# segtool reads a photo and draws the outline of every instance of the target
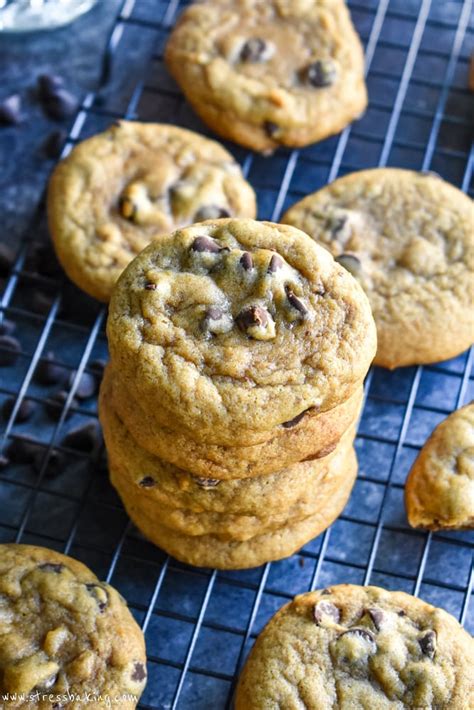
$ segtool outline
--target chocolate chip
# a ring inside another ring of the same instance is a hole
[[[297,425],[303,418],[308,410],[304,410],[304,411],[297,415],[292,419],[282,423],[281,425],[285,428],[291,428]]]
[[[149,282],[145,284],[145,290],[148,290],[153,291],[157,289],[157,284]]]
[[[139,481],[139,485],[144,488],[151,488],[155,486],[156,485],[156,481],[150,476],[145,476],[144,478]]]
[[[335,261],[345,268],[350,273],[355,277],[359,275],[361,270],[361,262],[355,255],[349,254],[344,253],[335,257]]]
[[[265,121],[263,125],[265,133],[271,138],[274,138],[279,131],[279,126],[273,122],[269,121]]]
[[[397,612],[398,616],[403,617],[407,615],[407,614],[404,610],[400,610]]]
[[[9,335],[2,335],[0,338],[0,367],[10,366],[15,364],[22,350],[21,345],[17,338]]]
[[[213,239],[206,236],[201,236],[196,238],[195,238],[191,246],[191,250],[196,252],[200,252],[219,253],[222,249],[217,242]]]
[[[7,319],[3,319],[0,323],[0,336],[7,335],[12,335],[16,329],[16,324],[13,322]]]
[[[326,59],[321,60],[317,60],[306,68],[305,73],[306,81],[314,87],[319,88],[330,86],[334,83],[337,74],[335,66],[332,60]]]
[[[227,209],[214,205],[210,205],[200,208],[196,214],[195,213],[194,220],[197,222],[213,219],[227,218],[230,217],[230,213]]]
[[[68,397],[68,391],[60,390],[47,398],[44,403],[44,409],[49,418],[57,422],[60,418]],[[73,398],[67,411],[65,420],[69,419],[73,413],[72,409],[78,407],[78,401]]]
[[[76,97],[69,91],[61,87],[45,99],[44,106],[47,114],[52,118],[59,120],[65,119],[76,113],[79,103]]]
[[[21,98],[17,93],[4,99],[0,104],[0,124],[9,125],[15,125],[20,123],[22,119],[21,108]]]
[[[215,306],[211,306],[206,310],[205,315],[201,323],[201,330],[206,333],[211,333],[215,335],[220,334],[224,334],[233,329],[233,321],[231,316],[220,308]]]
[[[64,87],[64,79],[60,75],[49,73],[45,73],[37,76],[37,85],[40,98],[44,99],[56,94],[61,89]]]
[[[366,608],[366,611],[370,617],[376,629],[380,630],[384,622],[385,616],[384,612],[380,609],[376,607]]]
[[[97,447],[99,443],[99,437],[96,423],[90,422],[70,431],[62,440],[61,445],[68,448],[88,453],[94,451]]]
[[[45,156],[51,159],[56,159],[60,157],[67,138],[67,132],[61,129],[53,131],[49,134],[43,143],[42,147],[42,151]]]
[[[147,676],[146,668],[143,663],[139,662],[134,662],[134,669],[131,676],[131,679],[136,682],[140,682],[144,680]]]
[[[219,479],[210,478],[202,477],[193,477],[195,481],[198,486],[204,489],[210,489],[214,488],[219,485],[220,481]]]
[[[248,252],[244,252],[241,257],[239,261],[242,267],[245,271],[249,271],[253,269],[253,259],[250,253]]]
[[[41,569],[42,571],[51,572],[57,574],[61,573],[65,568],[65,565],[61,563],[43,563],[38,565],[38,569]]]
[[[258,62],[263,60],[267,49],[267,44],[263,39],[256,37],[246,41],[241,50],[240,57],[243,62]]]
[[[235,319],[238,326],[242,331],[246,331],[249,327],[256,326],[265,326],[268,322],[268,314],[266,310],[259,306],[253,305],[240,312]]]
[[[15,255],[12,249],[7,245],[3,243],[0,243],[0,276],[5,278],[9,274],[11,269],[13,266],[15,258]]]
[[[303,316],[307,314],[308,310],[300,298],[297,297],[291,289],[291,288],[286,285],[285,290],[289,304]]]
[[[317,603],[314,608],[313,613],[314,619],[318,625],[323,623],[328,620],[334,623],[338,623],[340,619],[340,610],[331,602],[322,600]]]
[[[278,256],[279,255],[273,254],[270,260],[267,270],[269,274],[272,274],[283,268],[283,260]]]
[[[351,635],[355,636],[365,644],[367,645],[369,653],[375,653],[376,649],[376,640],[374,634],[370,630],[363,628],[359,627],[355,627],[343,632],[340,637]]]
[[[206,318],[210,319],[211,320],[218,320],[223,317],[223,312],[220,308],[216,307],[211,307],[207,309],[206,314]]]
[[[110,598],[108,590],[101,585],[93,583],[89,583],[85,585],[88,592],[95,600],[101,613],[106,609],[109,604]]]
[[[69,370],[62,365],[59,361],[56,361],[54,353],[50,351],[39,361],[35,371],[35,380],[42,385],[62,384],[66,381],[69,375]]]
[[[84,371],[81,375],[75,391],[75,397],[80,400],[84,400],[88,399],[97,393],[98,385],[96,377],[92,374]],[[69,381],[69,387],[72,387],[73,382],[76,375],[76,371],[74,371],[70,374]]]
[[[437,638],[436,633],[432,630],[428,630],[419,640],[419,644],[423,654],[427,656],[431,659],[433,659],[436,652]]]
[[[22,423],[27,421],[33,414],[37,407],[37,404],[33,401],[29,399],[22,399],[15,418],[17,423]],[[16,400],[15,398],[9,398],[3,404],[2,409],[2,413],[5,420],[9,419],[13,410]]]

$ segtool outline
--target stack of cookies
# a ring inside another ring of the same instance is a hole
[[[362,398],[362,382],[376,350],[375,328],[367,298],[353,277],[307,235],[293,227],[244,219],[219,219],[196,224],[160,238],[144,250],[124,271],[112,294],[107,328],[111,358],[101,389],[100,415],[109,457],[111,479],[135,524],[148,538],[180,560],[200,566],[241,569],[288,556],[328,526],[339,515],[351,491],[357,468],[353,440]]]

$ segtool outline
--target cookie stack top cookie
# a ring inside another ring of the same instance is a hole
[[[263,442],[272,428],[297,417],[310,407],[322,412],[343,402],[362,382],[376,349],[375,328],[367,298],[352,277],[304,233],[291,227],[250,220],[216,220],[192,226],[161,238],[142,252],[124,272],[112,295],[107,330],[113,366],[117,376],[124,382],[132,381],[136,398],[152,420],[191,430],[198,429],[203,442],[233,445]]]

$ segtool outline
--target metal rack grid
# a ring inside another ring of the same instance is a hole
[[[13,396],[16,403],[3,431],[3,449],[21,435],[35,438],[42,453],[34,468],[28,463],[13,463],[0,470],[0,541],[26,542],[55,548],[83,561],[123,593],[147,637],[149,681],[140,708],[199,710],[230,707],[237,673],[257,633],[277,608],[297,593],[338,582],[369,583],[408,591],[448,610],[474,631],[474,615],[469,616],[469,602],[472,595],[474,534],[467,533],[424,533],[408,528],[403,507],[403,484],[411,463],[434,426],[452,411],[473,398],[472,351],[445,363],[390,372],[373,367],[366,381],[366,401],[356,443],[360,465],[358,481],[345,512],[333,526],[291,558],[248,571],[226,572],[190,568],[177,562],[144,540],[128,521],[119,500],[108,483],[103,450],[80,452],[64,447],[63,434],[83,422],[96,421],[96,401],[76,406],[73,399],[80,377],[94,359],[106,356],[105,311],[66,282],[48,255],[39,269],[37,248],[47,239],[42,206],[5,282],[0,303],[0,317],[14,321],[24,350],[16,365],[1,370],[0,403]],[[359,0],[349,3],[355,24],[365,44],[370,105],[366,115],[338,136],[299,151],[281,150],[268,159],[229,144],[256,190],[260,208],[259,218],[277,220],[282,211],[298,198],[349,171],[383,164],[435,171],[468,192],[472,187],[471,98],[467,89],[469,51],[473,36],[472,0]],[[173,122],[207,133],[163,68],[162,51],[169,28],[185,3],[177,0],[125,0],[109,40],[103,75],[104,84],[120,69],[128,41],[151,42],[149,69],[132,87],[126,105],[104,92],[88,93],[71,128],[65,150],[120,117]],[[17,423],[18,410],[24,397],[43,403],[52,390],[36,383],[33,375],[40,359],[52,350],[74,374],[59,421],[53,425],[38,411],[28,424]],[[33,302],[32,289],[44,291],[40,304]]]

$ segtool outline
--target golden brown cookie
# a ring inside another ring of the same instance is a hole
[[[337,585],[324,590],[301,595],[285,606],[272,618],[258,638],[246,663],[237,688],[236,710],[267,710],[271,708],[322,710],[337,708],[344,710],[442,710],[465,710],[474,707],[474,640],[450,614],[406,593],[389,591],[376,587],[361,587],[353,585]]]
[[[393,168],[379,168],[347,175],[304,199],[289,209],[281,220],[305,231],[317,242],[328,249],[339,262],[355,276],[368,295],[377,326],[378,348],[375,363],[390,368],[407,365],[430,363],[451,358],[462,352],[474,342],[474,311],[472,304],[474,277],[474,241],[473,236],[474,210],[472,200],[458,189],[434,175]]]
[[[110,305],[107,331],[114,375],[130,395],[130,408],[136,403],[147,412],[150,426],[167,426],[199,436],[200,441],[229,446],[250,445],[270,439],[273,429],[296,418],[310,408],[322,413],[343,402],[360,387],[375,352],[376,342],[375,328],[367,299],[354,278],[306,235],[291,227],[242,219],[210,221],[178,231],[151,244],[125,269],[114,290]]]
[[[343,434],[358,419],[363,397],[362,386],[343,403],[324,413],[312,415],[309,411],[303,416],[275,428],[271,436],[264,443],[241,447],[201,443],[186,436],[181,432],[162,425],[158,428],[149,421],[146,410],[137,401],[131,409],[129,405],[130,398],[122,384],[117,381],[110,366],[108,365],[101,386],[101,399],[105,403],[101,410],[101,419],[104,426],[106,404],[109,411],[113,408],[123,422],[122,427],[127,429],[139,447],[201,478],[214,478],[221,480],[252,477],[268,474],[302,460],[311,460],[326,456],[334,449]],[[124,440],[126,436],[116,435],[115,440]]]
[[[410,472],[405,486],[405,502],[410,526],[426,528],[433,530],[474,528],[474,401],[453,413],[439,424],[423,447]]]
[[[125,267],[153,238],[194,222],[225,216],[256,217],[255,195],[232,156],[219,144],[193,132],[170,125],[121,121],[104,132],[80,143],[56,168],[51,178],[48,193],[48,215],[51,234],[58,257],[69,278],[86,292],[102,301],[108,301],[114,284]]]
[[[144,637],[121,596],[109,585],[99,582],[93,573],[80,562],[52,550],[26,545],[5,544],[0,546],[0,704],[3,709],[48,710],[65,707],[76,709],[87,707],[93,710],[103,710],[108,697],[111,706],[126,710],[135,708],[146,683],[146,662]],[[27,694],[22,703],[15,694]]]
[[[185,10],[172,33],[166,48],[165,59],[170,70],[199,116],[220,135],[259,151],[273,151],[278,145],[299,146],[309,144],[338,132],[362,113],[368,103],[364,79],[364,63],[362,47],[343,0],[220,0],[196,3]]]

